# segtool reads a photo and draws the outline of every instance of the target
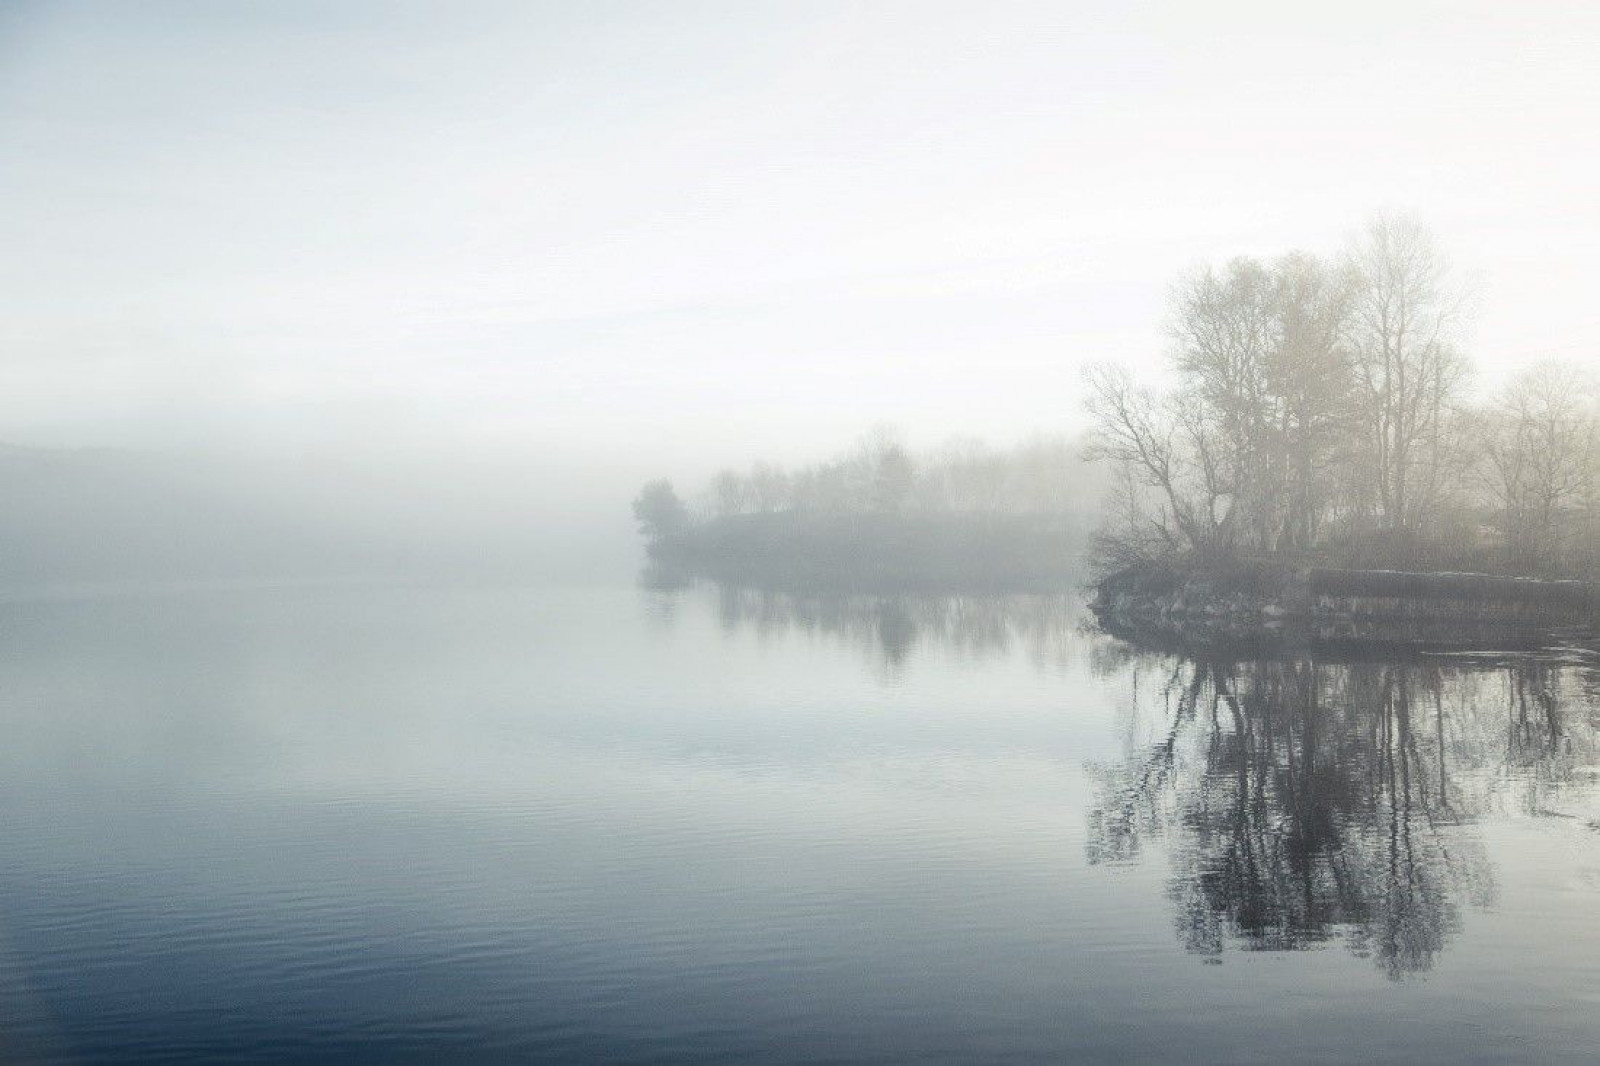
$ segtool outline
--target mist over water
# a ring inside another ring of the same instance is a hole
[[[1075,602],[1061,597],[789,596],[717,588],[513,591],[482,586],[215,590],[6,603],[3,678],[7,719],[3,996],[8,1046],[24,1059],[563,1058],[684,1061],[755,1056],[780,1061],[939,1056],[1229,1059],[1267,1042],[1275,1055],[1427,1061],[1524,1056],[1582,1062],[1597,1035],[1581,1003],[1600,977],[1591,945],[1600,800],[1594,653],[1579,649],[1397,661],[1197,659],[1141,651],[1087,630]]]
[[[1600,272],[1598,6],[1575,3],[1112,4],[879,2],[134,4],[0,4],[0,1062],[1577,1062],[1600,1048],[1600,333],[1591,289]]]
[[[0,586],[19,593],[98,584],[214,581],[405,580],[464,578],[512,581],[613,582],[637,566],[637,539],[617,513],[625,506],[628,482],[562,472],[544,464],[503,457],[440,454],[279,456],[123,449],[45,449],[12,447],[0,451],[0,485],[8,504],[0,515]]]

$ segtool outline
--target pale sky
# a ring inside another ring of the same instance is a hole
[[[958,432],[1003,440],[1080,427],[1079,367],[1092,359],[1160,360],[1165,292],[1182,269],[1242,253],[1333,251],[1377,208],[1407,208],[1428,221],[1479,294],[1469,348],[1489,384],[1536,358],[1600,356],[1600,3],[1043,4],[972,3],[164,3],[131,3],[5,4],[0,19],[0,440],[38,444],[328,448],[370,443],[541,454],[552,461],[690,474],[720,462],[815,458],[881,421],[926,444]]]

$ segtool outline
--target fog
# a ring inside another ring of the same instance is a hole
[[[1600,4],[1581,0],[137,0],[0,0],[0,934],[0,1063],[257,1062],[1594,1062],[1600,1035],[1600,215]]]
[[[0,17],[0,442],[35,451],[8,453],[8,479],[31,457],[79,471],[81,503],[35,502],[19,487],[6,521],[15,550],[7,574],[104,575],[172,557],[175,570],[205,569],[176,529],[209,546],[273,541],[236,570],[353,571],[379,559],[569,575],[628,572],[636,551],[626,505],[648,477],[700,485],[725,465],[819,463],[882,422],[919,450],[962,436],[1009,448],[1036,435],[1084,431],[1082,367],[1108,360],[1160,378],[1169,286],[1197,263],[1339,245],[1380,207],[1416,211],[1474,284],[1470,341],[1478,395],[1544,358],[1583,358],[1600,344],[1589,288],[1600,267],[1594,229],[1600,158],[1592,144],[1600,12],[1585,4],[1345,4],[1312,10],[1251,5],[870,4],[154,4],[7,5]],[[125,526],[154,544],[137,566],[111,545]],[[94,564],[60,565],[62,522]]]

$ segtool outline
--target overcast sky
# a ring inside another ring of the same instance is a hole
[[[957,432],[1003,439],[1079,426],[1078,370],[1087,359],[1159,359],[1164,295],[1175,274],[1200,261],[1303,247],[1332,252],[1377,207],[1411,208],[1429,221],[1480,295],[1470,350],[1488,379],[1539,357],[1600,355],[1600,3],[1046,4],[964,3],[164,3],[6,4],[0,21],[0,438],[24,443],[317,448],[364,442],[552,456],[574,463],[691,473],[719,459],[810,458],[885,420],[923,443]]]

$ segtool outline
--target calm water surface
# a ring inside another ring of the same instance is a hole
[[[1147,652],[1086,630],[1071,599],[795,598],[736,591],[302,587],[9,598],[0,604],[0,856],[0,1059],[21,1060],[529,1061],[1185,1060],[1596,1061],[1600,1047],[1600,659],[1571,640],[1537,651],[1381,658],[1354,648],[1268,660]]]

